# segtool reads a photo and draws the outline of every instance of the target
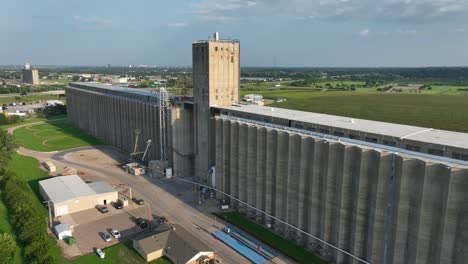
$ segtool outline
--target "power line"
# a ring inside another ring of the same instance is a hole
[[[227,196],[232,199],[269,217],[291,228],[324,244],[336,250],[353,258],[354,259],[366,264],[371,264],[371,263],[358,257],[347,251],[339,248],[330,243],[327,242],[321,239],[286,222],[272,215],[268,214],[268,213],[249,204],[231,195],[213,187],[186,179],[176,176],[172,176],[170,177],[181,181],[186,182],[213,190]],[[147,168],[150,170],[162,173],[164,175],[167,173],[156,169]]]

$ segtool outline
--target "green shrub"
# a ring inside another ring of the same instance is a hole
[[[0,233],[0,259],[3,261],[1,262],[7,264],[12,262],[15,252],[16,246],[16,243],[14,237],[9,234],[5,233]]]

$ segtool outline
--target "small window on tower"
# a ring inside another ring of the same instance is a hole
[[[221,51],[223,51],[223,47],[221,47]]]
[[[218,51],[218,47],[215,47],[215,51]]]
[[[234,57],[232,55],[231,57],[231,63],[235,62],[234,61]]]

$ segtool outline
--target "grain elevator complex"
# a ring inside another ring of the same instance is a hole
[[[218,192],[217,198],[228,202],[239,211],[313,251],[325,254],[336,263],[359,263],[355,259],[270,217],[273,216],[331,244],[371,263],[465,263],[468,258],[468,134],[276,108],[239,104],[240,72],[240,43],[236,40],[220,40],[216,33],[213,39],[192,43],[194,98],[169,95],[163,91],[154,93],[133,89],[88,83],[71,83],[66,89],[69,119],[72,124],[92,134],[103,141],[128,153],[134,152],[136,129],[140,138],[137,149],[144,149],[149,138],[152,142],[148,147],[147,160],[160,160],[179,177],[197,176],[204,183],[231,195],[268,214],[253,209]]]

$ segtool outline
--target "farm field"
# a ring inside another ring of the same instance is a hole
[[[54,151],[92,145],[98,145],[102,143],[95,138],[77,128],[71,126],[66,119],[63,120],[51,121],[41,124],[32,125],[20,128],[14,131],[14,134],[17,144],[31,150],[48,152],[49,151]]]
[[[468,96],[468,91],[458,91],[458,89],[464,89],[468,88],[468,87],[452,86],[432,86],[432,90],[426,90],[426,89],[421,91],[421,94],[441,95],[453,95],[464,96]],[[403,91],[402,93],[406,94],[410,94],[410,92],[408,91]]]
[[[316,90],[308,90],[304,89],[300,90],[241,90],[241,95],[253,93],[262,94],[265,99],[287,98],[286,102],[278,103],[274,103],[270,106],[276,107],[329,114],[387,122],[463,132],[468,132],[468,97],[448,95],[405,93],[389,93],[375,92],[367,88],[354,91],[321,92]],[[435,88],[434,91],[440,90],[444,88]]]
[[[332,88],[336,88],[338,86],[349,86],[354,85],[358,87],[362,86],[366,83],[362,82],[350,81],[323,81],[317,82],[312,85],[300,87],[290,85],[295,81],[279,81],[277,82],[261,82],[249,83],[245,82],[241,83],[241,90],[259,90],[263,89],[272,90],[279,90],[283,89],[294,90],[322,90],[326,84],[330,84]],[[277,88],[276,85],[281,85]]]

